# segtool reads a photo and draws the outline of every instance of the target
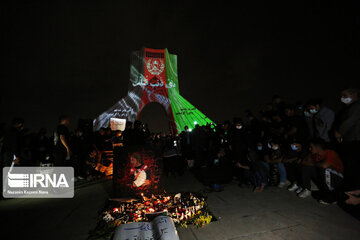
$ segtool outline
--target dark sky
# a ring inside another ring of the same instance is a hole
[[[284,2],[270,1],[251,1],[245,5],[240,0],[236,6],[219,0],[216,4],[193,3],[196,1],[146,1],[145,5],[137,1],[30,1],[13,1],[2,7],[1,52],[3,70],[1,74],[1,122],[7,122],[15,116],[24,116],[27,126],[35,130],[42,126],[50,129],[56,125],[58,115],[65,114],[71,116],[74,122],[79,118],[94,118],[126,94],[129,77],[129,59],[130,53],[143,47],[158,48],[168,48],[171,53],[178,55],[179,86],[181,94],[214,121],[221,121],[242,115],[244,110],[248,108],[258,111],[261,106],[270,101],[273,94],[277,93],[289,102],[317,97],[323,97],[326,104],[335,109],[339,108],[339,90],[349,86],[359,87],[359,35],[360,31],[359,8],[352,1],[288,1]],[[162,117],[159,109],[146,112],[148,120],[153,111],[155,120]]]

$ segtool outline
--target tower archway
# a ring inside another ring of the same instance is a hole
[[[156,49],[144,48],[140,50],[132,52],[130,62],[130,78],[128,92],[127,96],[118,101],[115,105],[97,117],[93,122],[94,130],[109,126],[110,118],[122,118],[132,122],[138,119],[143,108],[148,104],[154,102],[161,104],[164,108],[170,121],[171,134],[175,134],[182,131],[185,127],[194,128],[194,124],[204,125],[208,123],[213,123],[211,120],[179,94],[177,67],[177,56],[169,53],[167,49]]]
[[[153,102],[148,104],[141,110],[139,117],[139,120],[147,125],[150,131],[154,133],[164,132],[166,134],[170,134],[171,132],[171,123],[168,115],[165,110],[165,109],[162,105],[158,103]]]

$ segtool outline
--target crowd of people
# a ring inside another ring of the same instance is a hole
[[[359,206],[360,198],[360,160],[359,156],[360,142],[360,105],[358,89],[347,89],[342,91],[339,99],[343,104],[343,108],[337,114],[319,99],[311,99],[304,103],[289,104],[282,100],[280,96],[275,95],[271,103],[266,105],[258,119],[250,110],[246,111],[246,119],[234,118],[233,122],[226,121],[222,124],[203,126],[197,126],[192,132],[184,131],[181,135],[184,156],[188,159],[195,160],[196,173],[202,181],[210,187],[209,191],[222,191],[222,184],[236,179],[240,185],[251,183],[254,187],[254,192],[262,192],[268,186],[276,186],[296,193],[299,198],[306,198],[312,196],[321,203],[326,204],[339,202]]]
[[[273,96],[272,101],[264,107],[258,116],[250,110],[246,111],[244,119],[238,118],[218,124],[198,125],[192,130],[187,127],[178,135],[166,135],[162,133],[151,133],[145,125],[139,121],[132,123],[128,122],[124,131],[112,131],[108,128],[101,128],[97,133],[79,128],[71,134],[68,128],[70,122],[67,116],[60,117],[58,127],[52,136],[48,137],[44,128],[35,134],[24,128],[24,120],[20,118],[13,119],[11,127],[1,129],[1,157],[3,166],[17,165],[34,166],[49,164],[56,166],[74,166],[76,178],[80,179],[101,175],[97,168],[98,163],[106,165],[102,156],[105,151],[114,151],[114,162],[119,161],[117,154],[123,146],[146,145],[151,146],[158,158],[162,159],[164,175],[182,174],[186,168],[191,168],[198,179],[208,186],[208,191],[222,191],[226,183],[237,181],[240,186],[251,184],[254,192],[262,192],[269,186],[276,186],[294,192],[301,198],[314,197],[321,203],[327,204],[341,201],[354,212],[355,207],[349,207],[356,204],[358,209],[360,201],[360,160],[359,156],[360,142],[360,93],[358,89],[347,89],[342,91],[339,99],[343,104],[342,110],[336,113],[319,99],[311,99],[304,103],[289,104],[277,95]],[[315,185],[318,190],[314,191]]]

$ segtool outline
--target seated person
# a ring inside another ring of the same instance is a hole
[[[297,138],[293,138],[288,141],[290,144],[290,148],[285,154],[285,156],[283,160],[286,170],[288,179],[291,183],[288,188],[289,191],[294,191],[298,193],[302,191],[302,188],[300,187],[301,177],[301,166],[303,166],[299,163],[304,159],[305,159],[308,154],[308,150],[307,148],[303,146],[303,142]]]
[[[269,150],[267,146],[265,146],[265,144],[263,142],[259,140],[256,144],[256,149],[254,149],[254,152],[257,154],[258,158],[259,159],[264,163],[268,170],[269,170],[269,164],[266,160],[265,162],[265,156],[268,156]]]
[[[281,188],[285,186],[287,177],[286,170],[283,162],[284,156],[283,150],[279,139],[272,138],[270,142],[271,150],[268,156],[268,158],[264,158],[270,163],[272,171],[270,169],[270,173],[272,185],[276,185]],[[279,181],[278,181],[276,176],[274,175],[278,175],[275,173],[278,172],[279,177]]]
[[[232,181],[232,163],[226,154],[225,148],[221,147],[217,152],[216,155],[210,157],[214,162],[206,168],[201,169],[197,175],[197,176],[201,178],[202,183],[207,186],[206,192],[210,192],[214,191],[219,192],[223,190],[223,184],[228,183]]]
[[[343,179],[343,164],[337,153],[333,150],[327,149],[325,141],[321,139],[315,139],[310,142],[310,150],[311,154],[302,161],[303,166],[302,167],[301,175],[302,185],[303,191],[299,193],[299,197],[303,198],[307,197],[311,195],[311,180],[313,180],[320,190],[317,199],[322,203],[328,203],[336,201],[336,193],[342,185]]]
[[[86,162],[86,167],[85,172],[87,179],[91,179],[96,178],[101,176],[101,173],[97,170],[98,162],[97,152],[98,153],[94,148],[89,154],[88,159],[87,157],[85,164]]]
[[[259,154],[255,151],[249,151],[248,155],[247,156],[248,163],[247,165],[243,165],[240,163],[236,163],[236,166],[244,169],[244,173],[246,178],[251,182],[254,187],[254,192],[262,192],[267,184],[268,184],[268,169],[262,160],[262,159]]]

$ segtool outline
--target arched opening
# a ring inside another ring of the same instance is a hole
[[[155,102],[154,102],[147,104],[142,110],[138,119],[142,122],[147,124],[149,128],[150,131],[155,133],[160,132],[164,132],[169,135],[170,131],[169,119],[168,117],[164,107],[159,103]]]

